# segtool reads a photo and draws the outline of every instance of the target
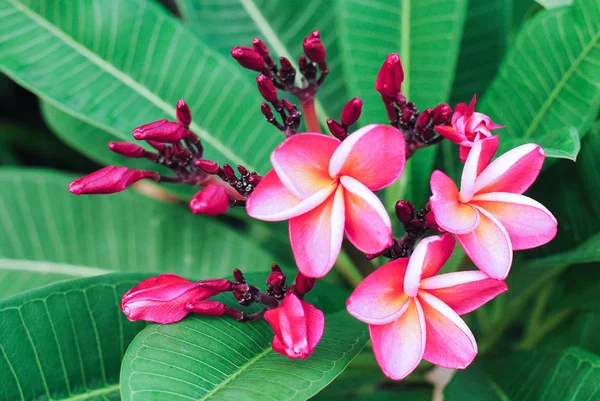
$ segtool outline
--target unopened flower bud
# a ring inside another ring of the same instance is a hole
[[[407,102],[407,100],[403,93],[402,92],[398,92],[396,96],[396,97],[395,101],[398,106],[401,107],[405,106]]]
[[[145,156],[146,151],[139,145],[127,142],[109,142],[108,146],[110,150],[120,155],[131,158],[141,158]]]
[[[266,102],[263,102],[261,105],[261,112],[265,117],[268,120],[266,121],[271,121],[275,118],[271,108]]]
[[[328,128],[332,135],[338,139],[342,140],[346,138],[347,134],[346,130],[341,124],[336,121],[332,119],[328,119],[327,122]]]
[[[219,302],[210,300],[203,300],[201,301],[196,301],[186,304],[186,309],[191,312],[202,315],[211,316],[221,316],[225,314],[227,310],[227,306]]]
[[[233,276],[236,283],[246,283],[245,278],[241,270],[239,269],[234,269],[233,272]]]
[[[285,285],[286,277],[283,273],[281,269],[277,264],[273,264],[272,266],[272,270],[268,277],[267,278],[266,282],[267,286],[280,286]]]
[[[426,109],[418,116],[416,124],[417,126],[418,127],[422,129],[426,127],[429,123],[431,119],[432,114],[432,110],[428,108],[429,109]]]
[[[228,179],[235,178],[235,172],[232,167],[228,164],[224,164],[223,167],[223,171],[225,175]]]
[[[190,200],[189,205],[190,208],[194,214],[202,214],[210,216],[213,216],[221,214],[227,211],[229,203],[229,198],[224,187],[210,184],[201,190]]]
[[[88,194],[109,194],[122,191],[132,184],[142,179],[147,178],[158,181],[160,177],[158,173],[151,171],[130,169],[123,167],[108,166],[75,180],[70,183],[69,188],[70,192],[77,195]]]
[[[280,57],[280,61],[281,67],[280,71],[283,71],[288,73],[292,70],[294,70],[294,69],[290,61],[285,57]]]
[[[143,125],[134,129],[133,132],[133,137],[138,140],[150,140],[165,143],[175,143],[190,136],[192,133],[180,124],[163,119],[158,121]]]
[[[413,116],[414,114],[412,109],[406,106],[402,108],[402,117],[404,121],[409,122]]]
[[[179,99],[177,103],[176,109],[176,113],[177,119],[181,125],[183,125],[187,129],[191,123],[192,119],[191,111],[189,107],[183,99]]]
[[[302,295],[303,295],[307,293],[314,287],[315,283],[315,278],[312,278],[304,276],[303,274],[299,272],[296,277],[295,280],[295,285],[296,291]]]
[[[356,123],[360,117],[362,109],[363,101],[359,98],[354,98],[345,105],[342,111],[341,118],[342,123],[346,126],[350,126]]]
[[[200,286],[211,290],[218,293],[230,291],[232,290],[232,284],[229,280],[225,279],[207,279],[199,281]]]
[[[452,112],[451,107],[445,103],[441,103],[436,106],[433,110],[433,116],[432,114],[433,121],[433,125],[438,125],[446,123],[449,119]]]
[[[425,217],[425,221],[427,226],[430,230],[437,231],[441,233],[445,233],[445,230],[440,227],[439,226],[436,221],[435,218],[434,214],[432,212],[428,212]]]
[[[257,71],[262,71],[264,67],[264,58],[256,51],[252,48],[242,46],[232,47],[231,56],[243,67],[249,69]]]
[[[209,174],[215,174],[219,172],[220,168],[219,164],[213,161],[204,159],[199,159],[194,162],[194,164],[205,172]]]
[[[146,141],[146,142],[155,149],[160,152],[162,152],[166,149],[166,145],[162,143],[149,140]]]
[[[256,79],[257,85],[260,93],[263,98],[267,101],[273,103],[278,101],[277,89],[271,80],[267,76],[260,74]]]
[[[301,72],[305,72],[307,69],[309,64],[307,58],[304,56],[300,56],[298,62],[299,67]]]
[[[238,165],[237,168],[241,175],[244,176],[248,176],[250,174],[248,170],[243,166],[242,165]]]
[[[404,78],[404,74],[400,58],[398,54],[389,54],[386,59],[381,68],[376,79],[375,88],[382,96],[387,101],[394,101],[397,95],[401,90],[401,85]]]
[[[269,52],[268,48],[264,42],[260,39],[258,38],[254,38],[252,42],[252,47],[256,53],[257,53],[264,58],[264,59],[269,57]]]
[[[398,220],[404,224],[408,224],[414,217],[415,209],[414,205],[408,200],[399,200],[395,206],[395,210]]]
[[[305,38],[303,42],[303,46],[304,54],[312,61],[317,63],[321,63],[325,60],[326,56],[326,51],[324,45],[323,45],[318,31],[313,31],[309,36]]]

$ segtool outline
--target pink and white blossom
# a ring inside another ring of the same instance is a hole
[[[270,157],[274,169],[266,174],[246,203],[249,216],[266,221],[278,221],[289,220],[289,230],[291,245],[299,270],[308,277],[323,277],[329,272],[338,257],[345,232],[351,243],[364,253],[379,253],[392,244],[390,218],[381,202],[373,192],[392,184],[402,173],[405,162],[405,146],[403,134],[394,127],[382,125],[369,125],[358,130],[343,141],[322,134],[305,133],[292,136],[276,148]]]
[[[449,234],[424,238],[416,247],[410,259],[404,258],[395,260],[384,265],[363,280],[347,300],[347,309],[352,316],[368,324],[375,356],[386,377],[397,380],[404,378],[416,368],[422,359],[446,368],[463,369],[471,363],[477,354],[477,346],[474,336],[460,316],[476,309],[508,289],[503,281],[492,279],[480,271],[465,271],[436,275],[451,255],[455,244],[454,238]]]

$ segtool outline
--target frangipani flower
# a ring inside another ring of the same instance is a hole
[[[465,163],[462,175],[460,193],[452,180],[441,171],[434,171],[431,177],[431,187],[433,195],[430,199],[432,211],[439,226],[450,233],[454,233],[467,254],[478,268],[493,278],[504,279],[508,275],[512,262],[513,250],[531,249],[547,243],[555,237],[557,230],[557,221],[550,211],[534,200],[521,194],[531,186],[541,170],[545,157],[543,150],[537,144],[524,144],[502,155],[490,163],[493,156],[498,148],[498,137],[494,136],[480,141],[474,145]]]
[[[454,248],[455,239],[449,234],[424,238],[416,247],[410,259],[404,258],[395,260],[384,265],[371,274],[356,288],[347,301],[347,309],[351,315],[368,324],[375,357],[386,376],[396,380],[404,378],[416,368],[422,359],[446,368],[459,369],[467,367],[477,355],[477,344],[469,328],[459,316],[473,311],[507,289],[505,282],[490,278],[480,271],[466,271],[435,275],[449,258]]]
[[[483,138],[487,138],[492,136],[491,130],[498,129],[503,127],[492,122],[489,116],[475,111],[476,96],[473,96],[471,103],[468,106],[464,103],[458,104],[455,108],[451,121],[451,126],[441,125],[433,127],[436,131],[450,141],[460,145],[459,150],[460,161],[464,162],[475,143]]]
[[[382,125],[369,125],[358,130],[342,142],[332,137],[314,133],[305,133],[292,136],[276,148],[270,157],[274,168],[266,175],[247,201],[247,211],[250,216],[264,221],[278,221],[289,220],[290,243],[299,269],[307,277],[323,277],[331,269],[339,254],[344,234],[361,251],[367,253],[379,253],[392,244],[390,218],[381,202],[373,192],[392,184],[402,173],[405,162],[405,145],[402,133],[394,127]]]

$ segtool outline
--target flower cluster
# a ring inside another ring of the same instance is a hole
[[[142,179],[203,187],[189,203],[193,212],[216,216],[232,206],[245,206],[250,217],[266,221],[288,221],[290,244],[299,271],[293,284],[287,287],[285,274],[274,264],[264,292],[247,282],[240,270],[234,270],[234,281],[215,279],[192,282],[167,273],[143,281],[124,295],[121,308],[131,321],[140,319],[162,324],[175,323],[190,313],[215,316],[229,316],[241,321],[265,319],[274,330],[273,350],[291,358],[306,358],[312,353],[324,332],[324,314],[303,299],[319,278],[323,277],[335,266],[345,237],[367,259],[383,257],[393,260],[368,274],[346,301],[349,314],[368,324],[375,356],[387,377],[400,380],[412,372],[423,359],[443,367],[461,369],[469,365],[478,353],[475,338],[460,315],[469,313],[508,289],[504,281],[512,265],[513,251],[534,248],[550,242],[557,233],[557,220],[544,206],[523,194],[537,178],[545,158],[543,150],[536,144],[524,144],[494,159],[500,140],[490,131],[502,128],[484,114],[475,111],[475,96],[470,104],[458,104],[454,110],[445,102],[421,111],[401,93],[404,74],[399,55],[389,54],[375,79],[375,89],[380,93],[390,124],[370,124],[351,132],[361,115],[362,101],[354,97],[343,109],[339,120],[326,120],[331,136],[321,133],[314,106],[314,97],[328,74],[325,48],[317,30],[303,40],[304,54],[294,67],[289,59],[281,57],[277,66],[264,42],[255,38],[251,47],[234,47],[230,53],[243,67],[259,73],[256,79],[258,90],[264,101],[260,108],[267,121],[284,134],[285,140],[271,153],[272,170],[261,176],[238,165],[239,177],[231,166],[204,159],[200,138],[191,131],[191,112],[183,100],[177,104],[177,122],[162,120],[136,128],[132,137],[147,143],[157,153],[131,143],[111,143],[108,148],[127,157],[144,158],[163,165],[175,173],[175,177],[163,177],[157,173],[110,166],[74,181],[69,188],[75,194],[115,193]],[[430,181],[432,196],[419,210],[409,200],[399,199],[394,207],[405,233],[400,238],[393,235],[390,217],[376,193],[394,183],[402,174],[407,160],[418,150],[446,139],[459,145],[459,156],[464,165],[460,188],[442,171],[433,171]],[[478,270],[438,274],[454,250],[457,241]],[[250,314],[209,298],[222,293],[232,293],[239,306],[264,305],[263,310]],[[278,94],[285,91],[298,99],[300,107]],[[308,132],[298,133],[304,119]],[[303,78],[297,80],[297,67]]]

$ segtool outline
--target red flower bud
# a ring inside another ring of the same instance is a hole
[[[363,101],[359,98],[354,98],[345,105],[342,111],[341,120],[343,125],[348,126],[352,125],[356,123],[360,117],[362,109]]]
[[[145,151],[142,147],[136,144],[131,143],[127,142],[109,142],[108,146],[110,150],[120,155],[131,158],[140,158],[144,157]]]
[[[235,172],[232,167],[228,164],[224,164],[223,167],[223,171],[225,175],[228,179],[235,178]]]
[[[189,107],[183,99],[179,99],[176,106],[176,113],[177,119],[181,125],[183,125],[187,129],[191,123],[192,119],[191,112]]]
[[[204,159],[199,159],[194,162],[194,164],[205,172],[209,174],[215,174],[219,172],[220,168],[219,164],[213,161]]]
[[[226,279],[207,279],[199,281],[200,286],[207,289],[220,293],[222,292],[231,291],[232,287],[232,283]]]
[[[165,143],[174,143],[186,138],[192,133],[180,124],[163,119],[158,121],[143,125],[134,129],[133,132],[133,137],[138,140],[150,140]]]
[[[449,119],[452,113],[452,109],[449,105],[445,103],[441,103],[436,106],[433,110],[433,114],[432,116],[434,125],[438,125],[446,123]]]
[[[224,315],[227,311],[227,306],[219,302],[210,300],[203,300],[191,302],[186,305],[186,309],[190,312],[202,315],[211,316],[220,316]]]
[[[267,101],[272,103],[278,101],[277,91],[276,87],[270,79],[264,75],[260,74],[256,79],[257,85],[260,93],[263,98]]]
[[[228,208],[229,200],[224,187],[210,184],[196,194],[189,203],[190,208],[194,214],[202,214],[210,216],[214,216],[226,212]]]
[[[271,270],[271,272],[268,277],[265,283],[269,286],[281,286],[285,284],[286,278],[281,269],[277,264],[273,264]]]
[[[421,128],[425,128],[429,123],[431,121],[432,111],[431,109],[425,109],[418,117],[416,123],[417,127]]]
[[[415,209],[414,205],[410,201],[404,200],[399,200],[395,206],[395,210],[398,220],[404,224],[408,224],[414,217]]]
[[[252,48],[248,47],[238,46],[232,48],[231,52],[231,56],[243,67],[249,69],[257,71],[262,71],[264,67],[264,58],[256,51]]]
[[[437,231],[441,233],[445,233],[445,230],[440,227],[439,226],[436,221],[433,213],[431,212],[430,212],[426,214],[425,218],[425,222],[427,226],[430,230]]]
[[[88,194],[109,194],[122,191],[132,184],[142,179],[147,178],[157,181],[160,177],[158,173],[144,170],[135,170],[124,167],[108,166],[75,180],[70,183],[69,188],[70,192],[77,195]]]
[[[304,53],[307,58],[317,63],[321,63],[325,60],[326,56],[326,51],[324,45],[323,45],[318,31],[313,31],[309,36],[304,39],[303,43],[303,47]]]
[[[381,68],[376,79],[375,88],[382,96],[387,101],[394,101],[397,95],[401,90],[401,85],[404,78],[404,74],[400,58],[398,54],[389,54],[386,59]]]
[[[155,149],[160,152],[162,152],[166,149],[166,145],[165,145],[162,143],[149,140],[146,141],[146,142]]]
[[[186,306],[190,303],[206,299],[219,293],[206,288],[202,288],[199,283],[190,281],[173,274],[161,274],[161,275],[144,280],[127,292],[122,298],[121,309],[130,321],[143,320],[163,324],[173,323],[182,320],[189,312]]]
[[[295,287],[297,292],[303,295],[307,293],[314,287],[315,283],[315,278],[306,277],[301,273],[299,271],[295,279]]]
[[[236,283],[246,283],[245,278],[242,271],[239,269],[234,269],[233,272],[233,276]]]
[[[252,42],[252,47],[254,50],[256,52],[261,56],[264,58],[268,58],[269,56],[269,52],[268,48],[264,42],[260,39],[258,38],[254,38]]]
[[[327,122],[328,128],[332,135],[338,139],[342,140],[346,138],[347,137],[347,133],[345,128],[340,124],[336,121],[332,119],[328,119]]]
[[[284,57],[280,57],[281,71],[285,72],[283,73],[288,73],[294,69],[291,63],[288,59]]]

